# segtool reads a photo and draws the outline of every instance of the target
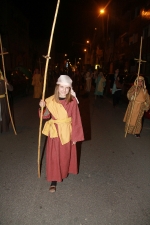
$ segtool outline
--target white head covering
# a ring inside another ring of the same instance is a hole
[[[69,86],[71,89],[71,95],[76,98],[77,102],[78,103],[79,103],[78,98],[77,100],[76,93],[73,91],[72,86],[72,82],[71,78],[67,75],[60,75],[60,76],[57,81],[56,84],[59,84]]]
[[[144,77],[142,76],[137,76],[137,77],[134,82],[134,86],[138,86],[138,80],[142,80],[143,82],[143,88],[142,86],[144,93],[146,91],[146,87]]]

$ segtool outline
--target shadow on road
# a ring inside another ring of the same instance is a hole
[[[83,96],[79,96],[81,97],[78,97],[79,101],[79,107],[81,118],[82,123],[83,127],[84,136],[85,140],[84,141],[92,140],[91,139],[91,128],[90,111],[90,100],[88,96],[87,97]],[[78,168],[79,170],[81,156],[82,144],[82,142],[79,142],[76,144],[77,148],[77,156],[78,164]]]

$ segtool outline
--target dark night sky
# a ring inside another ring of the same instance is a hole
[[[67,52],[72,46],[72,42],[85,43],[87,39],[91,39],[94,33],[94,28],[96,27],[96,23],[98,19],[98,11],[100,7],[105,5],[109,1],[103,0],[73,0],[60,0],[60,4],[54,32],[54,36],[53,40],[55,40],[56,50],[59,52]],[[12,0],[13,4],[15,4],[24,14],[29,20],[30,26],[30,33],[31,37],[47,38],[49,39],[50,37],[52,25],[56,8],[57,0],[27,0],[23,1],[17,0]],[[100,2],[103,2],[104,4],[100,6]],[[79,49],[79,44],[75,46]]]

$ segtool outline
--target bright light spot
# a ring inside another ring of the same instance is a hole
[[[103,9],[102,9],[100,10],[100,14],[102,14],[106,11]]]
[[[144,9],[141,13],[142,17],[150,18],[150,10],[148,11],[144,11]]]

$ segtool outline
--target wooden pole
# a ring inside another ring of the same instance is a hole
[[[11,112],[9,103],[8,94],[6,81],[5,84],[6,97],[8,108],[9,113],[11,122],[15,135],[17,135],[17,134],[14,124]],[[5,54],[7,53],[3,53],[3,49],[2,44],[1,36],[0,34],[0,39],[1,53],[0,55],[2,56],[2,61],[3,69],[4,77],[5,81],[7,80],[5,70],[4,58],[4,54]]]
[[[47,75],[48,65],[50,57],[50,53],[52,44],[53,35],[56,22],[56,20],[58,12],[60,1],[61,0],[58,0],[55,13],[52,29],[50,38],[48,51],[47,56],[43,56],[46,58],[46,62],[44,76],[44,81],[43,88],[42,99],[44,102],[45,95],[46,83]],[[41,133],[42,123],[43,107],[41,108],[40,119],[39,131],[38,146],[38,176],[40,179],[40,155],[41,139]]]
[[[136,94],[137,90],[137,86],[136,85],[134,96],[132,105],[131,110],[130,116],[128,121],[127,126],[125,133],[125,138],[128,132],[128,129],[130,124],[131,118],[132,115],[135,102],[136,96],[137,92]],[[138,69],[137,80],[138,80],[140,72],[140,68],[141,62],[143,62],[141,59],[142,45],[142,41],[143,37],[141,37],[140,50],[139,57],[138,61],[139,61]]]

